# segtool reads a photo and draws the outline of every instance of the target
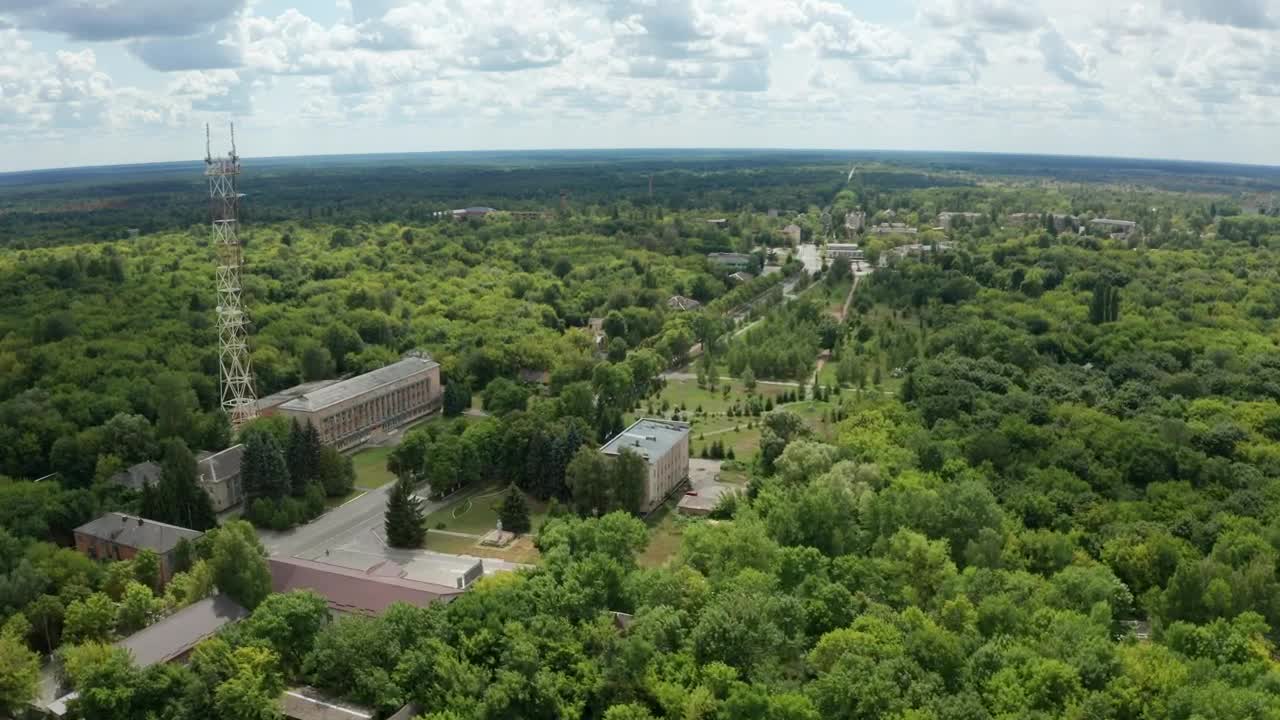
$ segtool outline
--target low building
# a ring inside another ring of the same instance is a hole
[[[689,442],[690,424],[657,419],[641,418],[622,432],[616,435],[599,449],[606,456],[615,457],[624,451],[632,452],[645,459],[649,467],[644,497],[641,506],[642,512],[650,512],[656,508],[682,483],[689,477]]]
[[[1089,226],[1104,232],[1122,236],[1130,234],[1137,230],[1137,223],[1133,221],[1119,220],[1104,218],[1089,220]]]
[[[731,253],[717,252],[707,254],[708,262],[712,265],[721,268],[740,270],[748,269],[752,266],[753,260],[752,255],[741,253]]]
[[[728,278],[735,283],[740,284],[744,284],[750,282],[755,279],[755,276],[750,273],[743,271],[733,273]]]
[[[239,444],[213,454],[205,450],[197,456],[197,481],[209,496],[214,512],[221,512],[244,501],[244,492],[241,480],[241,467],[245,446]]]
[[[285,690],[277,703],[281,716],[290,720],[374,720],[377,716],[372,709],[330,697],[310,687],[298,687]]]
[[[176,548],[182,540],[193,542],[204,534],[199,531],[116,512],[110,512],[75,529],[73,533],[77,550],[96,560],[128,560],[144,549],[153,551],[160,559],[161,584],[166,583],[174,573]]]
[[[830,243],[826,246],[828,257],[833,260],[847,260],[851,261],[864,259],[864,253],[857,243]]]
[[[268,560],[272,578],[272,591],[280,594],[297,590],[310,590],[324,598],[334,613],[374,616],[379,615],[394,603],[400,602],[422,607],[435,602],[449,602],[485,573],[482,561],[458,556],[456,568],[438,568],[435,572],[440,582],[425,582],[400,576],[400,568],[390,563],[382,563],[367,571],[363,571],[299,558],[272,558]]]
[[[706,223],[719,228],[724,228],[728,226],[728,220],[724,218],[716,218],[714,219],[709,219],[705,220]]]
[[[228,625],[248,616],[250,612],[226,595],[220,593],[195,602],[158,621],[134,634],[115,643],[116,647],[128,650],[135,667],[140,670],[159,664],[171,662],[185,662],[196,645],[214,635]],[[38,707],[54,717],[65,717],[68,713],[70,703],[78,697],[77,692],[66,692],[65,682],[52,673],[50,677],[41,679],[42,687],[60,690],[55,700],[45,699],[36,703]]]
[[[490,207],[477,206],[452,210],[451,214],[454,219],[460,221],[473,218],[482,219],[493,213],[499,212],[495,209]]]
[[[922,257],[935,252],[945,252],[952,249],[954,243],[940,242],[932,245],[919,243],[914,243],[890,248],[881,254],[879,260],[879,268],[887,267],[890,263],[910,257]]]
[[[550,385],[551,377],[550,371],[530,368],[525,368],[518,371],[518,377],[520,381],[527,384],[545,386]]]
[[[303,383],[277,392],[257,400],[257,411],[260,416],[271,416],[276,414],[280,406],[296,398],[311,392],[315,392],[323,388],[341,381],[340,377],[336,379],[328,379]]]
[[[360,445],[374,433],[398,427],[439,410],[442,400],[439,364],[424,355],[411,355],[396,363],[297,397],[279,406],[278,412],[302,423],[312,422],[318,430],[323,443],[344,450]]]
[[[983,217],[983,213],[969,212],[941,212],[938,217],[938,224],[945,230],[951,230],[956,219],[962,219],[967,222],[971,223]]]
[[[148,484],[158,484],[161,473],[161,467],[154,462],[146,461],[132,466],[110,477],[109,482],[139,492]]]
[[[701,303],[691,298],[679,295],[674,295],[667,300],[667,308],[679,311],[688,311],[695,310],[701,307]]]
[[[803,234],[802,228],[796,224],[793,223],[786,226],[782,229],[781,233],[788,242],[793,245],[797,245],[802,242]]]
[[[891,234],[914,235],[918,233],[918,228],[901,223],[880,223],[879,225],[875,225],[868,228],[867,233],[875,235],[887,235]]]

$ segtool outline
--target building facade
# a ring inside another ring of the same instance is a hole
[[[739,253],[729,253],[717,252],[706,255],[710,264],[722,268],[727,268],[737,270],[742,270],[749,269],[752,265],[752,256],[747,254]]]
[[[375,432],[393,429],[437,411],[443,403],[439,364],[427,357],[413,355],[380,369],[330,385],[314,392],[302,395],[279,406],[279,413],[303,423],[310,422],[317,428],[322,442],[343,451],[362,444]]]
[[[830,243],[826,246],[828,257],[833,260],[860,260],[864,259],[864,254],[860,247],[854,243]]]
[[[197,481],[209,496],[214,512],[221,512],[244,501],[244,493],[241,481],[241,465],[245,446],[239,444],[216,453],[202,452],[197,457]]]
[[[802,229],[797,225],[793,223],[783,228],[781,232],[784,238],[792,245],[797,245],[801,243],[803,235]]]
[[[690,424],[656,419],[641,418],[608,441],[599,451],[608,457],[615,457],[624,451],[630,451],[645,459],[648,465],[648,475],[641,510],[646,513],[655,510],[689,476],[689,444]]]
[[[77,550],[95,560],[130,560],[145,548],[152,551],[160,558],[160,579],[162,584],[167,583],[174,573],[176,548],[182,540],[193,542],[202,536],[203,532],[116,512],[110,512],[75,529],[73,533]]]

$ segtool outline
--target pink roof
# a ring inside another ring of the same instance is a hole
[[[391,603],[402,602],[421,607],[436,601],[448,601],[465,591],[460,589],[401,578],[367,574],[356,570],[295,558],[269,558],[273,592],[283,593],[298,590],[310,590],[325,598],[332,609],[342,612],[371,615],[381,614]]]

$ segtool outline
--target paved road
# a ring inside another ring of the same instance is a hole
[[[797,257],[804,265],[806,270],[811,276],[816,274],[821,271],[822,261],[817,244],[809,243],[799,245],[797,249]]]

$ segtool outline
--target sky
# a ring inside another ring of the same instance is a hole
[[[204,158],[204,123],[214,125],[214,152],[226,149],[226,124],[234,120],[243,156],[550,148],[703,147],[949,150],[1168,158],[1280,165],[1280,0],[508,0],[0,0],[0,171]]]

